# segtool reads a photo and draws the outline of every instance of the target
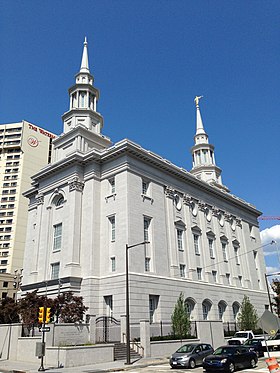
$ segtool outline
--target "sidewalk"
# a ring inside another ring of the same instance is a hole
[[[165,364],[168,362],[168,358],[143,358],[130,365],[126,365],[124,361],[117,361],[106,363],[101,363],[88,365],[79,367],[63,368],[52,367],[48,366],[44,366],[46,372],[53,373],[90,373],[113,372],[119,372],[133,370],[137,367],[145,367],[150,365]],[[37,373],[40,366],[40,361],[38,358],[38,364],[25,362],[14,361],[0,360],[0,373]]]

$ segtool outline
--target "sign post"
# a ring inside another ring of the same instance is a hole
[[[46,323],[48,323],[50,322],[51,312],[51,308],[49,307],[43,306],[45,307],[39,307],[39,313],[38,320],[41,325],[42,325],[40,329],[39,329],[42,333],[42,340],[40,353],[39,357],[41,358],[41,364],[38,370],[39,371],[45,371],[44,365],[45,347],[45,333],[50,331],[50,327],[46,327]]]

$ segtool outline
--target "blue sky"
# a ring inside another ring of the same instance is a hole
[[[74,75],[79,71],[84,37],[88,37],[90,68],[95,78],[95,85],[101,92],[98,110],[105,117],[103,133],[116,142],[123,138],[128,138],[168,159],[180,167],[191,169],[191,156],[189,151],[192,146],[195,129],[195,106],[193,100],[196,95],[203,95],[201,110],[203,121],[211,143],[215,145],[216,162],[222,169],[223,182],[236,195],[252,203],[266,215],[280,215],[279,183],[279,120],[280,116],[279,93],[280,82],[279,65],[279,50],[280,30],[279,25],[280,1],[238,0],[102,0],[18,1],[2,0],[0,6],[1,57],[0,62],[0,123],[16,122],[24,119],[58,134],[62,131],[61,115],[68,110],[68,89],[74,82]],[[277,251],[276,255],[267,255],[267,262],[270,270],[280,268]],[[261,221],[261,230],[277,225],[278,221]],[[280,242],[280,226],[275,229]]]

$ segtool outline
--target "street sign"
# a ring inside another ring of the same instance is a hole
[[[257,325],[271,336],[274,336],[276,333],[280,328],[280,319],[275,315],[269,311],[267,310],[265,310],[263,314],[259,320],[258,321]]]
[[[39,332],[50,332],[50,327],[39,327]]]

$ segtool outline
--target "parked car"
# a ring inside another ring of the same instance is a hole
[[[248,347],[251,351],[255,351],[258,357],[263,357],[264,355],[265,348],[262,344],[262,340],[263,341],[265,340],[262,338],[256,338],[248,340],[244,343],[244,346]]]
[[[198,343],[193,343],[191,344],[186,344],[182,346],[171,356],[169,361],[171,368],[186,367],[194,369],[198,365],[202,364],[204,358],[210,354],[212,354],[214,350],[210,344]]]
[[[273,336],[267,339],[262,341],[262,346],[264,347],[265,351],[267,347],[269,351],[279,351],[280,349],[280,333],[278,332]]]
[[[255,337],[252,330],[247,330],[249,331],[240,331],[236,332],[234,336],[228,340],[228,344],[231,345],[237,345],[244,344],[248,339],[252,339]]]
[[[233,372],[237,369],[250,367],[252,368],[256,367],[258,360],[257,355],[255,351],[251,351],[249,348],[242,345],[238,346],[230,345],[226,345],[218,348],[214,351],[214,353],[204,358],[203,363],[203,367],[207,372],[214,371],[214,372],[221,371],[226,371]]]

